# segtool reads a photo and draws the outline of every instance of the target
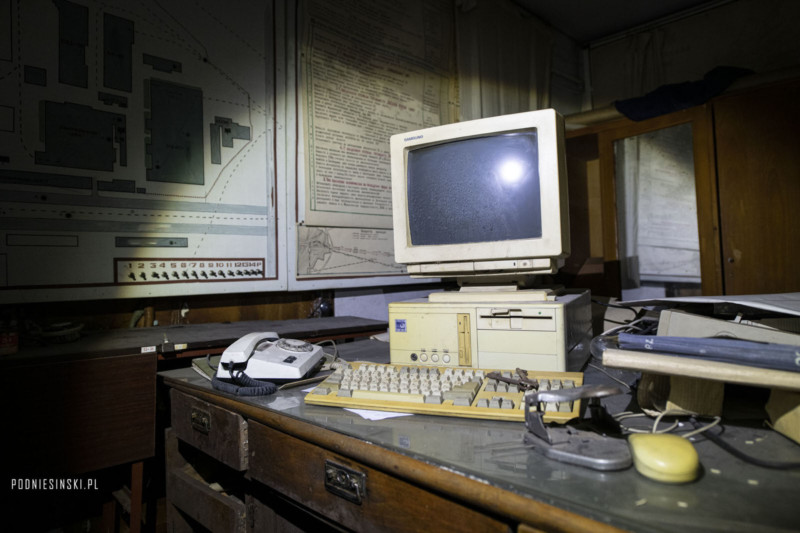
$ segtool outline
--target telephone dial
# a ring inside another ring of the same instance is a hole
[[[255,332],[243,336],[228,347],[221,356],[217,376],[223,378],[241,371],[251,378],[257,380],[299,380],[309,375],[319,368],[323,361],[324,353],[321,347],[301,340],[281,338],[274,332]]]

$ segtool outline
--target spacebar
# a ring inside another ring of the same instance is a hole
[[[424,403],[424,394],[416,394],[393,392],[372,391],[364,390],[352,390],[352,398],[392,401],[410,403]]]

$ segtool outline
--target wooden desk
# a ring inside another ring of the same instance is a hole
[[[288,390],[266,397],[238,398],[215,391],[207,381],[188,369],[159,374],[172,390],[172,425],[167,438],[167,478],[168,522],[177,531],[200,524],[214,531],[280,530],[290,525],[309,530],[338,526],[363,531],[391,530],[396,531],[609,531],[619,529],[638,531],[705,531],[716,528],[747,531],[768,529],[797,529],[796,501],[800,501],[800,471],[770,471],[743,463],[701,438],[696,444],[705,471],[697,481],[684,485],[663,485],[642,477],[632,468],[618,472],[600,472],[552,461],[520,446],[524,429],[522,424],[418,415],[373,422],[341,409],[304,404],[302,390]],[[726,425],[725,437],[773,460],[800,460],[800,448],[773,431]],[[376,341],[358,341],[340,348],[344,359],[388,362],[388,346]],[[365,486],[360,503],[326,489],[326,472],[339,472],[340,478],[357,479],[362,475]],[[602,373],[589,371],[585,376],[588,383],[604,381]],[[612,409],[622,409],[631,398],[619,395]],[[217,492],[208,487],[218,482]]]
[[[23,349],[17,353],[0,358],[0,388],[3,392],[2,416],[6,438],[2,467],[9,480],[47,477],[96,476],[96,472],[121,465],[130,465],[130,498],[131,530],[136,532],[141,516],[143,476],[143,462],[156,454],[156,375],[159,361],[184,356],[220,352],[240,336],[253,331],[276,331],[282,336],[313,340],[355,338],[387,330],[387,322],[351,317],[335,317],[303,320],[271,321],[251,321],[227,324],[207,324],[108,331],[88,334],[75,342]],[[36,508],[38,496],[34,493],[13,493],[14,501]],[[119,487],[99,486],[102,491],[109,493]]]

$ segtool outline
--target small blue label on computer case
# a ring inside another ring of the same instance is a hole
[[[405,333],[406,331],[406,320],[404,319],[395,319],[395,332],[400,332]]]

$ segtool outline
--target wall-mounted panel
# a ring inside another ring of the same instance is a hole
[[[286,289],[285,247],[284,186],[279,185],[275,161],[275,63],[273,2],[155,1],[33,0],[9,4],[10,53],[0,55],[0,118],[0,302],[183,295]]]
[[[295,204],[296,214],[289,222],[289,288],[301,289],[419,283],[405,276],[405,267],[395,263],[393,246],[389,138],[397,133],[450,122],[457,118],[453,3],[449,0],[405,2],[351,0],[336,3],[314,0],[297,1],[294,23],[287,26],[295,29],[294,46],[297,56],[291,85],[297,96],[293,131],[297,153],[291,172],[296,182],[287,205]]]

